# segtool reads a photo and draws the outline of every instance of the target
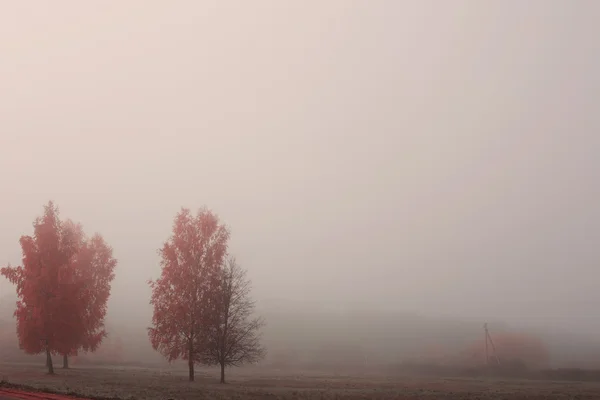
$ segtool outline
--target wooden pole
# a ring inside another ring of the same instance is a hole
[[[489,338],[487,323],[488,322],[484,323],[484,328],[485,346],[485,364],[488,365],[489,365],[488,345],[488,336]]]
[[[500,361],[497,354],[494,342],[493,341],[491,336],[488,330],[488,335],[489,341],[492,347],[493,355],[498,365],[500,365]]]
[[[486,323],[484,324],[485,340],[485,351],[486,365],[489,365],[489,353],[488,344],[492,346],[493,357],[494,357],[497,364],[500,365],[500,361],[497,355],[495,345],[490,334],[489,335],[488,324]]]

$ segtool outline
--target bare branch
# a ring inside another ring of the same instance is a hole
[[[222,267],[215,295],[213,322],[206,330],[205,337],[205,350],[203,356],[203,362],[207,364],[220,364],[222,368],[222,383],[224,379],[224,366],[238,366],[243,364],[256,362],[264,358],[266,351],[260,342],[260,330],[265,324],[264,318],[254,316],[254,302],[250,299],[251,283],[247,278],[246,271],[239,266],[234,258],[230,257]]]

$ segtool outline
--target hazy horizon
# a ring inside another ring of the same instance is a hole
[[[0,18],[0,90],[0,186],[0,265],[21,263],[19,236],[32,233],[31,224],[48,200],[56,201],[62,216],[82,223],[87,233],[100,232],[113,248],[118,262],[107,318],[151,318],[147,280],[160,276],[157,250],[170,234],[172,219],[181,207],[210,207],[232,229],[230,251],[249,272],[258,306],[282,301],[404,311],[423,315],[498,320],[592,333],[600,326],[594,315],[599,302],[600,220],[600,112],[600,84],[599,3],[591,1],[469,2],[332,1],[322,2],[118,2],[86,3],[66,0],[58,3],[7,3]],[[0,296],[15,289],[0,279]]]

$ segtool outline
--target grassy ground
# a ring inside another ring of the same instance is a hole
[[[279,371],[241,370],[229,372],[230,383],[223,385],[218,384],[218,370],[199,370],[195,382],[188,382],[185,369],[152,369],[117,367],[109,368],[89,368],[79,367],[68,370],[57,369],[55,377],[47,375],[43,366],[22,364],[0,364],[0,380],[33,388],[96,398],[143,399],[153,400],[180,399],[419,399],[538,399],[600,399],[600,384],[596,383],[488,379],[437,379],[402,376],[366,375],[353,376],[283,372]]]

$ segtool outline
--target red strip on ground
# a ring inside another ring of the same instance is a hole
[[[41,392],[28,392],[19,390],[11,389],[0,388],[0,396],[4,396],[9,398],[13,398],[23,400],[88,400],[83,398],[77,397],[73,397],[66,395],[45,393]]]

